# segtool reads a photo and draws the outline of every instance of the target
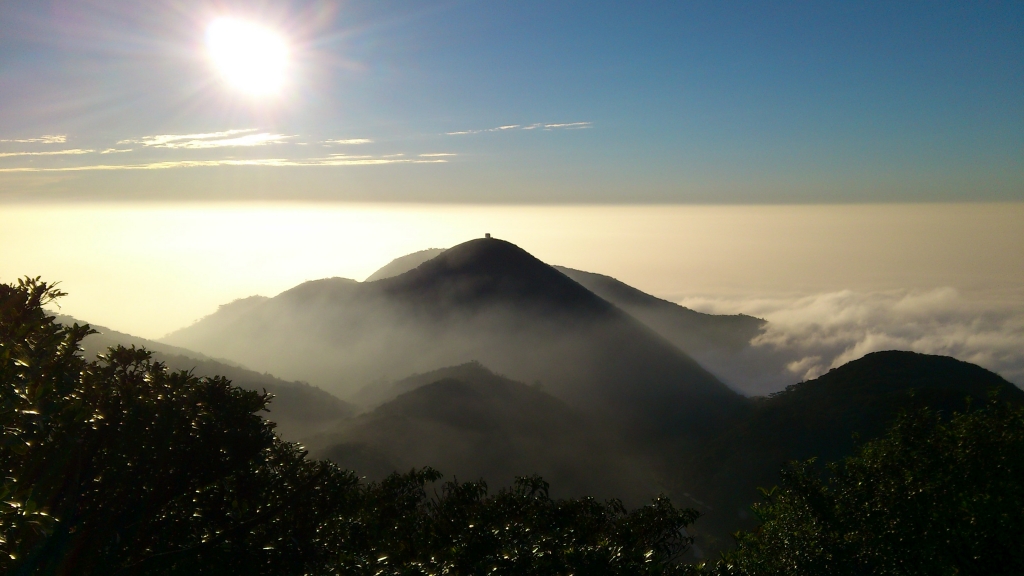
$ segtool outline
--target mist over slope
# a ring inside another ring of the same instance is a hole
[[[278,432],[285,440],[295,441],[330,428],[355,414],[356,407],[314,386],[301,382],[288,382],[270,374],[256,372],[225,360],[211,358],[201,353],[115,331],[102,326],[90,325],[98,333],[87,336],[82,342],[83,355],[90,359],[106,352],[108,348],[119,345],[130,347],[145,348],[153,353],[153,359],[164,363],[172,370],[189,371],[196,375],[205,377],[224,376],[240,387],[261,392],[265,390],[273,395],[266,418],[276,423]],[[69,316],[57,315],[55,320],[64,324],[85,323]]]
[[[684,305],[714,314],[725,314],[743,311],[769,319],[765,331],[737,355],[734,363],[715,375],[753,395],[772,393],[798,381],[811,379],[871,352],[896,349],[954,357],[992,370],[1019,386],[1024,387],[1024,310],[1020,298],[1000,293],[974,294],[948,287],[927,290],[895,289],[863,292],[851,290],[787,296],[756,295],[746,296],[690,297],[681,301]]]
[[[701,313],[643,292],[609,276],[558,266],[553,267],[598,296],[626,312],[649,327],[695,359],[718,378],[735,387],[735,383],[729,378],[722,379],[723,374],[733,375],[738,353],[749,346],[750,342],[764,332],[766,321],[743,314],[722,315]],[[372,274],[366,281],[374,281],[399,275],[414,269],[444,252],[444,249],[428,249],[397,258]]]
[[[477,361],[471,361],[464,364],[436,369],[428,372],[413,374],[397,381],[384,383],[378,382],[369,384],[352,397],[352,401],[361,406],[372,409],[405,393],[434,382],[441,380],[448,379],[487,384],[500,384],[508,380],[495,374]],[[534,384],[535,389],[543,389],[540,385]]]
[[[475,361],[520,382],[540,382],[550,394],[587,413],[614,416],[613,422],[642,435],[701,433],[744,412],[747,403],[687,355],[644,324],[511,243],[495,239],[478,239],[458,245],[398,276],[363,283],[337,278],[307,282],[254,306],[241,316],[218,312],[165,338],[165,342],[198,350],[292,378],[308,380],[346,399],[372,381],[385,382],[405,375]]]
[[[402,274],[417,267],[421,264],[438,256],[447,249],[431,248],[404,255],[393,260],[367,277],[364,281],[369,282],[388,278]]]
[[[397,383],[391,390],[398,394],[372,411],[352,419],[323,434],[304,440],[314,457],[325,457],[362,475],[378,479],[391,472],[430,465],[466,481],[483,477],[493,486],[510,485],[514,477],[538,473],[550,481],[558,494],[568,496],[592,495],[603,498],[617,497],[638,503],[663,490],[656,484],[654,472],[646,463],[630,454],[621,441],[599,425],[539,388],[498,376],[478,364],[466,364],[417,375]]]
[[[732,375],[734,365],[740,352],[749,347],[751,341],[764,332],[767,321],[744,314],[725,315],[701,313],[671,302],[652,296],[609,276],[558,266],[554,267],[597,295],[625,311],[689,354],[704,367],[728,384],[738,389],[745,390],[725,375]]]

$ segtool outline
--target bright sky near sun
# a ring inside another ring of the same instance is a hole
[[[590,2],[352,1],[215,2],[211,0],[93,1],[0,2],[0,200],[318,200],[513,203],[999,201],[1024,200],[1024,5],[1020,2]]]
[[[207,26],[207,46],[212,60],[226,82],[246,96],[265,97],[278,93],[284,84],[288,57],[288,50],[284,40],[273,31],[258,24],[229,17],[219,17]]]

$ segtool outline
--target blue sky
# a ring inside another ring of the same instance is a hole
[[[1024,200],[1024,2],[395,2],[230,2],[162,0],[149,2],[0,2],[0,141],[0,200],[333,200],[498,203],[747,203]],[[206,26],[219,15],[251,20],[281,33],[292,50],[286,88],[278,98],[258,100],[231,91],[214,74],[203,49]]]

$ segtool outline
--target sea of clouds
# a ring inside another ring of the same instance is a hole
[[[799,296],[768,298],[686,298],[679,301],[681,305],[703,312],[722,314],[744,313],[769,320],[766,331],[754,340],[738,361],[718,376],[746,394],[765,394],[779,390],[790,384],[813,378],[871,352],[885,350],[904,350],[950,356],[985,367],[1024,388],[1024,305],[1019,301],[999,301],[966,298],[952,287],[925,291],[900,290],[871,292],[842,291]]]

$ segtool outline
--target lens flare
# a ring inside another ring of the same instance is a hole
[[[250,96],[266,96],[278,93],[284,84],[288,55],[288,50],[283,38],[268,28],[246,21],[230,18],[219,18],[211,23],[207,29],[206,39],[210,57],[226,83],[236,89]]]

